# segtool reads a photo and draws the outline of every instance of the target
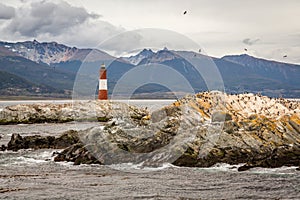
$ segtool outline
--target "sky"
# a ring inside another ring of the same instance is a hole
[[[299,23],[300,15],[300,0],[188,0],[184,1],[180,0],[50,0],[0,0],[0,41],[20,41],[36,39],[41,42],[48,41],[54,41],[71,46],[93,48],[115,35],[129,31],[148,28],[168,30],[181,34],[196,42],[206,54],[217,57],[221,57],[225,55],[241,54],[245,53],[258,57],[280,61],[300,64],[300,27]],[[126,44],[123,40],[114,44],[120,46],[124,44],[129,46],[135,42],[133,38],[128,38]],[[167,39],[162,36],[162,40]]]

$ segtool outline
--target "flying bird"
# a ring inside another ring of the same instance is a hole
[[[246,48],[243,49],[246,51],[248,51],[248,49]]]
[[[184,11],[183,15],[184,13],[184,15],[187,14],[187,11]]]
[[[287,55],[284,55],[283,58],[287,58]]]

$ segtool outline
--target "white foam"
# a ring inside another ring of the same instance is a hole
[[[147,172],[161,170],[168,168],[175,167],[177,168],[177,166],[175,166],[169,163],[165,163],[157,167],[154,167],[144,166],[144,164],[143,162],[138,164],[128,163],[124,163],[108,165],[107,166],[114,169],[122,171],[139,172]]]
[[[290,171],[293,170],[293,171],[297,168],[299,167],[293,166],[289,167],[285,166],[282,167],[278,168],[253,168],[249,170],[250,173],[261,174],[272,174],[281,175],[296,174]]]
[[[198,169],[206,171],[217,171],[228,172],[233,171],[231,172],[235,171],[237,172],[239,167],[244,165],[244,163],[235,165],[231,165],[226,163],[218,163],[210,167],[196,168]]]
[[[24,154],[14,157],[8,157],[8,159],[5,165],[7,166],[12,165],[25,165],[23,164],[29,165],[43,163],[49,162],[51,159],[54,151],[50,151],[34,152],[29,152],[32,151],[28,149],[22,151],[22,150],[18,152],[15,152],[17,154],[19,153]],[[8,152],[9,154],[14,153],[14,152]]]

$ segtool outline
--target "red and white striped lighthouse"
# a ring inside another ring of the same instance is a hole
[[[100,71],[99,82],[99,86],[98,99],[101,100],[106,100],[108,99],[107,84],[106,70],[104,62],[101,66]]]

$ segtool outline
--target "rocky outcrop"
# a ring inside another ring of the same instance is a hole
[[[143,117],[139,122],[130,120],[119,121],[112,119],[112,123],[109,124],[102,130],[96,128],[88,129],[81,139],[85,146],[101,163],[110,164],[118,162],[141,162],[146,160],[148,164],[170,161],[179,166],[202,167],[208,167],[218,163],[224,163],[235,164],[246,163],[239,171],[255,167],[279,167],[285,165],[300,166],[300,134],[299,129],[300,121],[299,102],[280,99],[275,99],[253,94],[231,95],[215,92],[206,92],[184,98],[149,115]],[[164,149],[156,155],[150,153],[160,149]],[[180,142],[185,140],[185,145],[172,145]]]
[[[229,95],[218,92],[206,92],[183,98],[150,114],[144,110],[121,104],[116,104],[95,102],[80,108],[86,113],[81,115],[81,119],[85,119],[88,113],[95,109],[92,105],[97,105],[96,111],[103,114],[96,117],[103,117],[109,120],[104,127],[94,127],[78,133],[78,142],[75,141],[55,157],[55,161],[71,161],[76,164],[87,163],[110,164],[127,162],[136,163],[142,163],[146,165],[159,165],[165,162],[170,162],[179,166],[202,167],[208,167],[218,163],[238,164],[245,163],[238,171],[242,171],[254,167],[261,167],[300,166],[300,102],[278,99],[274,99],[263,96],[251,94]],[[11,142],[11,147],[17,144],[22,148],[30,146],[28,143],[43,147],[48,146],[35,142],[23,142],[24,138],[14,135],[14,142]],[[44,138],[46,144],[51,144],[52,139],[57,142],[58,138]],[[33,137],[30,141],[41,141]]]
[[[107,101],[77,101],[72,104],[71,103],[61,104],[42,104],[22,105],[18,105],[10,106],[6,107],[0,111],[0,125],[7,124],[30,123],[42,123],[46,122],[51,123],[51,122],[60,123],[74,121],[96,121],[105,122],[109,121],[113,117],[117,117],[125,114],[121,112],[123,112],[125,109],[127,113],[134,118],[139,119],[146,115],[147,115],[147,111],[142,109],[138,109],[133,106],[129,106],[125,104]]]
[[[17,134],[13,134],[7,146],[7,150],[10,150],[17,151],[20,149],[38,149],[45,148],[62,149],[66,148],[72,145],[80,142],[80,140],[76,131],[71,130],[63,133],[61,136],[57,137],[51,136],[47,136],[43,137],[39,135],[29,136],[22,137],[21,135]]]
[[[58,162],[65,161],[70,162],[74,162],[74,165],[85,164],[102,164],[99,160],[94,157],[84,146],[82,143],[77,143],[70,146],[61,152],[59,153],[55,153],[58,155],[55,155],[54,161]]]

